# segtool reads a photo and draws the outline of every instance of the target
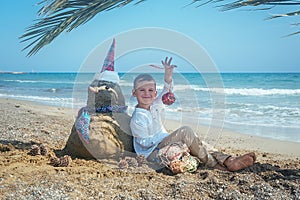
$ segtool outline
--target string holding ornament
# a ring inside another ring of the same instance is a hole
[[[168,105],[168,106],[173,104],[176,100],[174,93],[171,90],[171,88],[169,91],[162,96],[162,100],[163,104]],[[158,69],[163,69],[165,68],[154,65],[150,64],[152,65],[148,65],[150,66]],[[176,67],[178,66],[174,65],[172,66]]]

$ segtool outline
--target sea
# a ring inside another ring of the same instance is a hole
[[[223,73],[219,74],[179,73],[175,73],[173,77],[173,87],[172,91],[176,98],[175,103],[165,107],[163,114],[164,119],[170,119],[176,121],[181,125],[187,123],[224,128],[246,134],[286,141],[300,142],[300,73]],[[31,101],[49,105],[76,109],[76,110],[86,105],[88,85],[93,81],[94,73],[0,73],[0,98],[8,98]],[[137,74],[135,73],[119,73],[120,77],[120,85],[128,106],[128,113],[131,114],[136,103],[136,99],[131,95],[132,91],[132,83]],[[152,73],[153,77],[157,80],[157,87],[158,93],[163,89],[163,73]]]

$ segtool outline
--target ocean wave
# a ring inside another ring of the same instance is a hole
[[[242,127],[252,127],[252,131],[253,129],[253,127],[260,128],[273,128],[274,130],[277,129],[295,129],[299,134],[300,129],[300,125],[296,124],[289,125],[277,124],[265,122],[258,123],[254,122],[241,121],[237,121],[225,120],[224,123],[228,125],[226,126],[234,125],[238,125]]]
[[[129,82],[125,82],[121,80],[120,79],[120,84],[118,84],[122,87],[133,87],[133,83]]]
[[[240,111],[249,112],[258,112],[258,114],[265,114],[269,112],[273,112],[275,113],[277,112],[282,114],[285,112],[292,116],[295,115],[299,115],[300,117],[300,107],[295,107],[295,105],[290,106],[292,107],[284,106],[266,105],[260,105],[248,103],[241,103],[233,102],[229,102],[226,104],[226,108],[229,110],[233,110],[235,109]]]
[[[174,84],[174,91],[178,91],[193,90],[197,90],[202,89],[198,86],[200,85],[186,85],[180,84],[178,85]],[[120,80],[120,86],[123,87],[133,87],[133,82],[128,82],[124,80]],[[156,89],[158,90],[162,90],[164,86],[163,84],[159,83],[156,84]]]
[[[47,92],[54,93],[58,92],[62,90],[61,88],[52,88],[44,90]]]
[[[184,107],[186,108],[178,107],[171,108],[169,107],[164,108],[169,112],[185,112],[189,113],[202,112],[207,112],[208,110],[210,111],[211,109],[207,109],[200,107]]]
[[[179,91],[193,91],[210,92],[228,95],[232,95],[251,96],[257,96],[278,95],[300,95],[300,89],[284,89],[274,88],[270,89],[256,88],[212,88],[202,87],[198,85],[192,85],[194,84],[188,85],[176,85],[175,83],[174,88],[174,92]],[[132,87],[132,83],[124,82],[119,84],[125,87],[129,86]],[[159,84],[157,86],[157,90],[161,90],[163,89],[163,85]]]
[[[54,80],[56,81],[52,80],[54,81],[49,80],[45,81],[47,80],[3,80],[4,82],[8,82],[25,83],[38,83],[55,84],[90,84],[91,81],[60,81]]]
[[[27,95],[18,95],[4,94],[0,94],[0,97],[3,98],[11,98],[15,99],[26,100],[40,102],[45,103],[51,105],[58,105],[64,107],[72,107],[73,102],[73,98],[68,98],[50,97],[37,96]]]
[[[281,106],[283,107],[277,106],[270,105],[266,106],[258,106],[259,110],[268,111],[277,111],[289,113],[290,115],[293,114],[298,114],[300,117],[300,108],[298,107],[291,107]]]
[[[192,85],[174,85],[174,91],[180,91],[184,90],[182,91],[190,90],[194,90],[196,91],[201,89],[202,88],[198,86],[200,85],[196,85],[190,84]]]
[[[252,96],[256,96],[273,95],[300,95],[300,89],[272,89],[252,88],[240,88],[242,89],[236,88],[195,88],[195,90],[207,92],[212,92],[225,94],[230,95]]]

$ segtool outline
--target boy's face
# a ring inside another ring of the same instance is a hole
[[[154,81],[140,81],[142,82],[138,82],[135,89],[133,89],[132,94],[132,95],[136,97],[138,102],[138,106],[139,108],[143,108],[149,110],[151,105],[157,94],[156,87],[156,85]]]

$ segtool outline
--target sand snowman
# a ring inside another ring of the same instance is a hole
[[[88,94],[87,105],[79,110],[76,120],[72,128],[71,133],[63,150],[65,154],[88,159],[118,159],[125,154],[130,154],[134,152],[133,148],[132,137],[129,125],[130,123],[130,116],[126,113],[127,108],[123,94],[119,85],[119,78],[118,73],[114,71],[114,59],[115,39],[114,39],[105,60],[100,73],[96,75],[88,89]]]

